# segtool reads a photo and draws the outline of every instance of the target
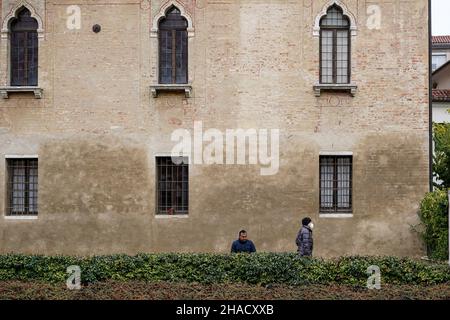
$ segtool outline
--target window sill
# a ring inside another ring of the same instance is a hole
[[[158,84],[156,85],[151,85],[150,88],[151,93],[154,98],[157,98],[159,92],[184,92],[186,98],[190,98],[192,94],[192,86],[187,84]]]
[[[39,87],[29,86],[3,86],[5,87],[0,87],[0,92],[1,98],[6,99],[10,98],[9,97],[9,93],[25,93],[29,92],[33,93],[36,99],[41,99],[43,94],[43,89]]]
[[[37,215],[23,216],[16,216],[12,215],[10,216],[5,216],[5,220],[37,220],[38,218],[38,216]]]
[[[162,214],[158,214],[154,217],[157,219],[176,219],[189,218],[189,215],[187,214],[178,214],[172,215]]]
[[[357,85],[353,84],[317,84],[313,86],[313,88],[315,92],[315,96],[318,97],[321,95],[321,91],[346,91],[350,92],[351,96],[355,96],[356,94],[357,89]]]
[[[333,219],[340,218],[353,218],[353,213],[319,213],[319,218],[335,218]]]

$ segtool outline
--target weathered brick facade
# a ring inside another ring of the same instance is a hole
[[[303,216],[310,216],[314,222],[314,255],[331,256],[347,254],[417,256],[424,255],[424,247],[410,226],[418,223],[417,213],[419,201],[429,189],[428,0],[333,1],[344,5],[356,23],[351,40],[351,78],[357,89],[356,94],[323,91],[318,98],[313,89],[319,78],[319,39],[313,31],[316,18],[330,0],[180,0],[171,2],[181,7],[192,23],[189,40],[189,81],[193,89],[190,99],[179,93],[163,93],[153,98],[149,88],[158,81],[158,41],[152,34],[153,22],[167,1],[114,0],[100,1],[86,0],[12,1],[1,2],[2,26],[21,2],[34,10],[43,30],[39,39],[39,87],[43,89],[42,100],[30,93],[14,93],[0,103],[0,252],[92,254],[179,251],[186,252],[227,252],[240,229],[245,228],[259,251],[296,251],[295,238]],[[172,150],[171,132],[178,128],[192,129],[195,121],[203,121],[204,128],[255,128],[280,129],[280,170],[276,176],[260,176],[258,166],[190,165],[190,204],[188,217],[156,217],[155,212],[155,156]],[[319,156],[323,152],[353,152],[353,217],[327,218],[319,215]],[[39,155],[39,214],[36,220],[6,220],[6,155]],[[8,33],[3,31],[0,50],[0,86],[8,86]],[[367,7],[376,4],[381,10],[380,30],[367,28]],[[81,29],[69,30],[67,7],[75,4],[81,8]],[[94,24],[102,25],[101,33],[91,31]]]

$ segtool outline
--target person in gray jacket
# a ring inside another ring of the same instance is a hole
[[[302,226],[298,234],[296,239],[296,243],[298,248],[298,252],[301,257],[310,257],[312,256],[313,246],[313,241],[312,230],[314,226],[311,219],[307,217],[302,220]]]

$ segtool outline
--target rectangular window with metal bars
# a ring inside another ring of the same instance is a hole
[[[325,213],[352,213],[352,156],[320,156],[320,212]]]
[[[189,200],[189,172],[188,157],[183,157],[177,158],[174,163],[172,157],[156,157],[157,174],[157,214],[163,215],[184,214],[188,214]]]
[[[38,159],[33,159],[7,159],[7,164],[8,186],[7,184],[8,202],[7,215],[12,216],[33,216],[38,214]]]

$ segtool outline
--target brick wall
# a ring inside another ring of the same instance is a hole
[[[40,40],[39,84],[44,90],[43,100],[28,94],[15,94],[0,100],[0,158],[13,154],[39,154],[39,219],[31,221],[4,220],[5,197],[0,197],[0,251],[81,254],[124,252],[128,253],[163,251],[227,251],[240,229],[246,228],[260,251],[296,251],[294,240],[302,218],[309,215],[315,222],[315,254],[322,256],[349,254],[389,254],[403,256],[424,255],[423,247],[410,225],[418,224],[417,213],[419,201],[428,189],[428,6],[425,0],[371,2],[362,0],[342,1],[355,18],[357,30],[352,39],[352,80],[358,87],[356,95],[332,92],[315,96],[313,86],[319,79],[319,38],[313,36],[314,20],[328,1],[254,0],[239,1],[191,0],[178,1],[193,20],[194,36],[189,39],[189,78],[194,91],[191,99],[177,93],[160,94],[156,99],[150,95],[149,85],[157,83],[157,39],[151,37],[152,20],[166,2],[129,0],[101,1],[80,0],[75,3],[81,8],[81,30],[67,30],[67,8],[73,0],[31,1],[44,22],[44,38]],[[205,129],[280,129],[280,169],[278,175],[263,177],[256,166],[191,165],[190,170],[190,212],[188,218],[160,218],[155,216],[155,155],[172,150],[171,132],[179,127],[192,130],[194,121],[202,121]],[[319,153],[340,151],[353,152],[353,218],[324,218],[319,215]],[[381,19],[380,30],[367,28],[367,7],[374,4],[380,5]],[[0,52],[1,78],[7,84],[7,39],[2,39]],[[16,1],[2,1],[3,18]],[[5,181],[5,162],[0,160],[0,181]],[[91,32],[94,23],[103,26],[100,33]],[[0,195],[5,195],[5,185],[0,182]]]

